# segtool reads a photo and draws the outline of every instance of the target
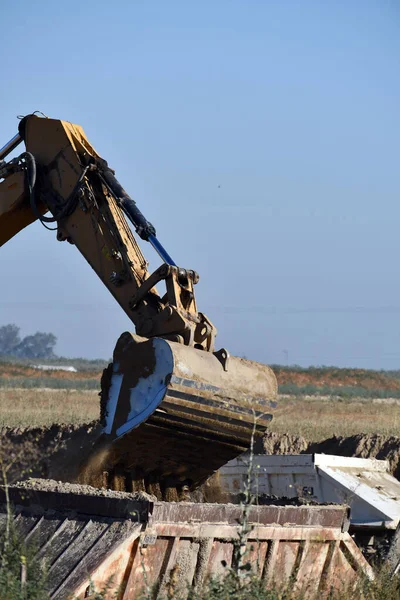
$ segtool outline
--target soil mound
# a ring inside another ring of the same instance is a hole
[[[4,427],[0,429],[0,452],[2,459],[7,467],[8,484],[27,477],[42,477],[64,481],[76,481],[77,471],[82,461],[90,454],[93,443],[99,437],[100,427],[96,421],[85,425],[55,425],[48,427],[37,428],[23,427],[16,428]]]
[[[274,432],[267,432],[262,441],[262,447],[256,445],[255,451],[260,453],[269,454],[297,454],[306,452],[309,445],[308,441],[304,437],[286,434],[282,434]]]

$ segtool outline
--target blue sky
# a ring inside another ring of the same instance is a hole
[[[159,238],[179,265],[199,271],[201,278],[197,288],[199,306],[219,328],[218,344],[237,354],[267,363],[326,364],[382,368],[400,368],[400,204],[399,200],[400,8],[396,1],[370,0],[324,2],[307,0],[130,1],[32,2],[21,0],[3,8],[0,27],[2,43],[2,109],[0,115],[0,146],[16,133],[17,115],[40,110],[50,116],[78,123],[150,220],[156,225]],[[58,336],[58,353],[68,356],[109,357],[120,333],[133,327],[74,247],[56,241],[53,235],[36,222],[1,249],[0,275],[3,282],[0,303],[0,322],[20,324],[23,334],[50,330]],[[142,248],[154,268],[159,262],[148,246]]]

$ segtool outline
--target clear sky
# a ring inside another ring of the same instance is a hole
[[[400,368],[400,199],[399,195],[400,95],[400,6],[397,0],[201,0],[29,1],[3,2],[0,25],[2,54],[0,146],[17,132],[17,115],[40,110],[50,116],[78,123],[149,219],[157,226],[158,237],[179,265],[199,271],[198,306],[219,328],[218,345],[227,347],[231,353],[270,363]],[[58,338],[57,352],[66,356],[110,357],[118,335],[133,326],[76,250],[36,222],[1,249],[0,325],[15,321],[26,335],[38,330],[54,332]],[[159,262],[146,244],[143,250],[155,268]]]

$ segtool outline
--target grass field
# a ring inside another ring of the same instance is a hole
[[[285,396],[280,398],[270,429],[277,432],[303,436],[310,441],[319,441],[333,435],[349,436],[358,433],[376,433],[398,436],[400,432],[400,402],[395,401],[355,399],[343,400],[335,398]],[[45,426],[54,423],[86,423],[98,418],[99,412],[99,399],[97,390],[21,389],[8,389],[0,389],[0,426]]]
[[[99,417],[99,400],[98,391],[92,390],[84,390],[34,389],[17,389],[0,389],[0,426],[22,427],[27,426],[46,426],[55,423],[69,423],[74,424],[87,423]]]
[[[311,397],[285,396],[279,398],[278,404],[270,429],[275,432],[300,435],[313,442],[322,440],[334,435],[341,436],[348,436],[360,433],[375,433],[399,436],[400,432],[400,402],[380,399],[373,400],[357,399],[345,400],[326,397]]]

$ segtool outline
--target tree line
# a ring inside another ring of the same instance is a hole
[[[14,324],[0,326],[0,356],[34,359],[41,358],[57,358],[54,350],[57,342],[57,338],[53,333],[36,332],[35,334],[21,337],[20,332],[20,327]]]

